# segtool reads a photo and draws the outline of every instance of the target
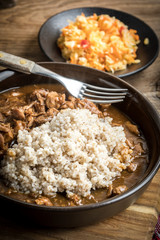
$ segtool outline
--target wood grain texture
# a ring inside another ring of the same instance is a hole
[[[48,59],[42,52],[38,44],[38,33],[41,26],[48,18],[57,13],[69,9],[79,7],[87,7],[91,6],[111,8],[127,12],[136,16],[148,24],[156,33],[159,38],[160,36],[160,29],[159,25],[160,19],[160,0],[113,0],[115,1],[107,0],[84,0],[80,1],[70,0],[61,0],[57,1],[53,0],[38,0],[34,1],[28,0],[17,0],[15,7],[7,9],[0,9],[0,50],[26,58],[35,61],[48,61]],[[93,225],[80,228],[64,229],[57,229],[39,228],[41,227],[19,225],[5,218],[0,215],[0,239],[7,240],[13,239],[18,240],[61,240],[71,240],[75,239],[80,240],[84,239],[89,240],[118,240],[138,240],[140,239],[147,240],[151,239],[160,209],[160,169],[146,191],[136,202],[136,203],[121,213],[109,219]],[[134,86],[146,96],[150,100],[160,114],[160,58],[158,57],[154,63],[150,67],[135,75],[126,78],[124,79]]]

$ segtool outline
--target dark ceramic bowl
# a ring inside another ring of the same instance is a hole
[[[82,11],[86,16],[90,16],[96,13],[97,15],[106,14],[114,16],[121,21],[126,24],[129,28],[136,29],[140,38],[140,44],[138,45],[137,58],[142,61],[138,64],[132,64],[125,69],[126,70],[117,71],[113,74],[122,77],[131,75],[143,70],[152,64],[158,55],[159,49],[159,42],[157,37],[154,31],[144,22],[131,14],[116,10],[112,9],[96,7],[85,7],[79,8],[71,9],[61,12],[49,18],[42,26],[39,32],[38,38],[40,46],[42,50],[50,60],[57,62],[64,62],[66,61],[62,56],[61,52],[57,45],[57,39],[60,37],[61,29],[69,24],[68,20],[75,21],[77,16],[81,15]],[[144,39],[149,37],[149,44],[147,45],[144,44]]]
[[[39,206],[22,202],[0,194],[0,214],[7,214],[7,213],[15,219],[16,217],[23,222],[24,220],[45,226],[64,227],[72,227],[85,225],[94,223],[101,220],[108,218],[122,211],[136,201],[139,196],[143,193],[158,170],[160,165],[160,120],[156,111],[149,101],[139,92],[129,84],[115,76],[93,69],[76,65],[61,63],[42,63],[42,65],[60,74],[85,82],[106,87],[107,86],[126,88],[128,88],[128,94],[123,102],[116,104],[116,106],[130,117],[135,123],[139,125],[147,141],[149,150],[149,167],[140,181],[123,194],[98,203],[81,206],[67,207],[55,207]],[[27,75],[7,70],[0,73],[0,91],[3,91],[7,89],[30,84],[47,83],[55,82],[53,80],[43,77],[32,75]]]

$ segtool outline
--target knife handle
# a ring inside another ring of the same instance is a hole
[[[35,63],[35,62],[28,60],[24,58],[19,57],[11,54],[6,53],[2,51],[0,51],[0,65],[8,68],[11,69],[21,72],[30,74],[33,67],[34,67]]]

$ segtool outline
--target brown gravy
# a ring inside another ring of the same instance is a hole
[[[131,171],[127,170],[123,171],[120,177],[114,180],[113,185],[113,189],[119,186],[126,186],[128,189],[135,185],[141,178],[146,170],[148,165],[148,152],[147,145],[142,133],[137,135],[138,128],[130,122],[132,121],[128,117],[116,108],[111,105],[106,110],[108,115],[113,118],[113,124],[118,124],[123,126],[126,134],[127,139],[135,146],[133,153],[134,158],[133,162],[137,166],[135,171]],[[3,112],[3,106],[5,106],[5,111],[9,110],[11,106],[9,105],[9,101],[12,93],[14,93],[15,103],[12,105],[17,106],[21,106],[25,105],[26,100],[26,96],[32,92],[37,89],[47,89],[50,91],[56,91],[61,93],[65,92],[63,87],[56,85],[52,85],[45,84],[41,85],[35,85],[27,86],[16,89],[9,90],[0,94],[0,113]],[[102,201],[114,195],[113,193],[110,193],[110,189],[97,189],[99,190],[94,190],[88,198],[80,198],[80,204],[87,204]],[[0,194],[7,195],[15,199],[31,203],[35,203],[35,198],[15,191],[6,187],[4,183],[2,178],[0,181]],[[61,193],[57,193],[57,196],[54,198],[49,198],[49,200],[53,206],[71,206],[78,205],[75,200],[67,199],[64,192],[62,195]],[[42,203],[40,202],[37,204],[47,205],[43,200]],[[15,100],[18,96],[18,101]],[[16,94],[18,91],[19,95]]]

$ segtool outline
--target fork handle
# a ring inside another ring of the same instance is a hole
[[[35,64],[35,62],[28,60],[24,58],[19,57],[11,54],[6,53],[2,51],[0,51],[0,65],[6,67],[10,68],[14,70],[29,74],[31,73],[31,71]]]
[[[16,71],[21,72],[28,74],[35,74],[48,77],[51,77],[58,81],[63,85],[64,85],[64,80],[65,82],[67,78],[64,77],[39,65],[34,62],[27,59],[23,58],[10,54],[0,51],[0,65]]]

